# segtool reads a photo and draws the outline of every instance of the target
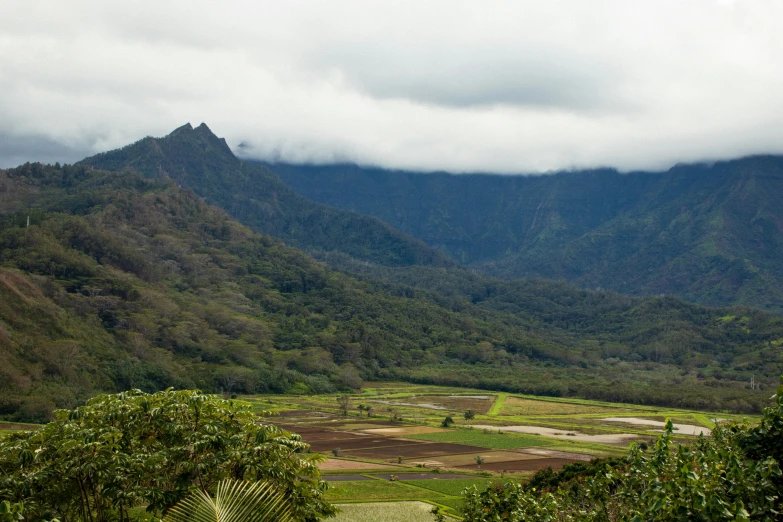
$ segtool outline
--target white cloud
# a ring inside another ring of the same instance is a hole
[[[778,64],[783,51],[783,4],[774,0],[608,1],[565,0],[470,2],[451,1],[207,2],[77,2],[3,2],[0,12],[0,167],[25,159],[73,160],[80,154],[121,146],[146,135],[162,135],[184,123],[204,121],[233,146],[246,142],[245,154],[291,161],[352,161],[398,168],[525,172],[608,165],[623,169],[664,168],[676,162],[716,159],[758,152],[783,152],[783,70]]]

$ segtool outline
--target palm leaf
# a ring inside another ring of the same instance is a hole
[[[286,522],[292,520],[291,508],[285,497],[268,482],[253,482],[230,480],[225,480],[218,483],[214,499],[207,493],[201,490],[196,491],[171,508],[164,518],[164,522]]]

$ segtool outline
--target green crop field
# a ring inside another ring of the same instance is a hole
[[[618,405],[608,406],[590,405],[571,403],[565,403],[548,400],[531,399],[515,397],[508,397],[498,410],[498,415],[505,416],[517,415],[521,416],[538,415],[559,415],[578,414],[583,415],[589,413],[604,413],[608,415],[613,415],[625,411],[629,408]]]
[[[461,496],[462,492],[467,488],[475,485],[480,490],[484,489],[496,479],[490,478],[469,478],[465,479],[449,479],[441,480],[437,479],[429,480],[410,480],[402,481],[406,484],[430,490],[450,496]]]
[[[327,492],[327,499],[332,502],[351,500],[362,500],[366,501],[379,500],[416,500],[435,499],[447,496],[433,491],[426,491],[401,482],[376,479],[371,480],[330,482]]]
[[[462,497],[449,497],[442,500],[438,500],[438,504],[445,506],[451,509],[456,513],[460,513],[463,506],[463,501]]]
[[[341,394],[299,395],[259,395],[241,397],[257,411],[288,412],[280,419],[294,433],[299,425],[308,431],[304,440],[316,443],[335,429],[344,434],[383,436],[440,444],[449,443],[510,452],[524,448],[541,448],[547,451],[602,457],[622,457],[627,454],[630,441],[611,443],[589,439],[577,440],[577,436],[607,436],[628,434],[648,443],[656,436],[655,426],[606,421],[607,417],[648,419],[660,422],[668,418],[680,423],[714,427],[713,418],[718,417],[735,421],[755,422],[752,416],[709,413],[669,407],[615,403],[570,398],[540,397],[475,389],[402,383],[366,383],[362,390],[349,395],[349,406],[342,412],[338,399]],[[378,478],[360,481],[330,481],[327,497],[331,502],[340,503],[344,510],[335,521],[432,520],[431,505],[441,505],[447,514],[457,517],[462,504],[461,494],[466,488],[474,485],[481,489],[499,478],[497,470],[472,478],[442,478],[434,473],[430,479],[410,478],[393,481]],[[405,456],[402,465],[424,460],[426,468],[404,468],[395,458],[379,455],[375,456],[366,448],[356,460],[384,465],[389,473],[429,473],[431,467],[448,468],[468,456],[470,464],[474,455],[457,446],[452,454],[433,453],[421,456]],[[505,474],[504,480],[525,481],[533,472],[512,467],[522,460],[508,458],[510,473]],[[503,431],[505,426],[534,426],[542,428],[542,435]],[[328,474],[381,474],[377,469],[348,469],[329,469]],[[576,434],[568,438],[546,436],[548,428]],[[471,424],[496,426],[501,432],[466,427]],[[452,428],[443,430],[440,425],[450,416],[454,423]],[[436,432],[414,433],[423,427]],[[695,438],[683,436],[677,439],[686,442]],[[469,420],[465,414],[468,409],[473,413]],[[323,428],[324,432],[314,432],[312,428]],[[401,446],[400,455],[406,451],[407,446]],[[270,416],[269,421],[275,423],[278,418]],[[539,458],[549,458],[546,452]],[[552,458],[562,458],[555,453]]]
[[[335,518],[329,519],[335,522],[433,522],[433,516],[431,510],[433,506],[422,502],[409,502],[381,502],[346,504],[338,504],[338,508],[342,511]]]

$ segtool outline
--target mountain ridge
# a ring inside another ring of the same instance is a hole
[[[585,288],[604,288],[634,295],[673,294],[698,303],[715,306],[742,304],[783,313],[783,231],[783,183],[783,156],[759,155],[715,164],[678,165],[663,173],[638,172],[622,173],[609,169],[530,176],[404,172],[347,165],[310,165],[266,164],[294,189],[315,200],[342,208],[373,215],[441,250],[467,266],[501,278],[538,277],[564,280]]]
[[[282,239],[291,245],[314,254],[338,250],[358,259],[383,265],[432,264],[438,266],[454,266],[454,262],[441,252],[373,217],[344,211],[308,200],[280,181],[276,174],[261,166],[245,162],[235,156],[224,139],[218,137],[203,123],[194,129],[188,122],[162,138],[146,137],[130,145],[80,160],[77,164],[110,171],[136,170],[147,177],[169,177],[182,186],[192,189],[209,203],[219,205],[233,216],[256,230]]]

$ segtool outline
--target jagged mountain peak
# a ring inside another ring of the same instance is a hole
[[[194,131],[192,126],[189,122],[175,129],[166,136],[169,137],[185,134]]]
[[[175,144],[179,147],[188,147],[187,150],[168,152],[185,153],[192,156],[201,157],[209,154],[221,156],[223,160],[238,164],[238,160],[224,138],[218,137],[203,121],[199,126],[194,128],[189,122],[176,129],[166,136],[162,138],[151,138],[156,142],[160,144]]]
[[[307,199],[280,181],[276,174],[261,165],[244,162],[235,156],[224,139],[216,136],[204,122],[195,129],[188,123],[161,138],[147,138],[129,146],[82,160],[81,164],[104,170],[121,171],[129,167],[148,177],[170,177],[180,186],[191,188],[210,203],[221,206],[231,215],[258,231],[278,237],[297,247],[313,253],[340,252],[361,260],[392,266],[418,264],[442,266],[451,266],[455,262],[431,247],[377,219],[334,209]]]

